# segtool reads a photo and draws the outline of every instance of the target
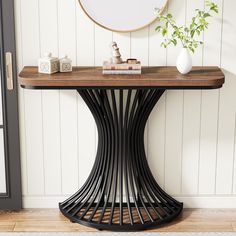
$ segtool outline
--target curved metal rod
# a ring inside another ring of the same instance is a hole
[[[79,196],[80,197],[73,206],[68,209],[67,212],[71,211],[78,206],[79,206],[76,210],[77,211],[73,211],[73,216],[77,214],[80,210],[88,201],[96,187],[97,184],[99,180],[100,179],[95,177],[101,172],[102,164],[101,160],[104,158],[103,153],[105,144],[103,138],[102,138],[104,130],[103,132],[103,130],[104,124],[102,120],[102,116],[99,110],[96,105],[97,105],[93,95],[88,91],[89,92],[85,91],[83,93],[85,101],[86,101],[89,108],[94,110],[94,114],[97,114],[96,118],[97,118],[100,125],[101,125],[101,129],[99,133],[101,141],[99,160],[97,168],[95,173],[89,184],[89,185],[86,186],[85,191],[81,192]],[[80,204],[85,197],[87,197],[86,198],[81,205]],[[100,158],[102,155],[102,159]]]
[[[112,198],[112,202],[110,215],[109,220],[109,225],[111,225],[113,221],[113,218],[115,207],[117,192],[117,185],[118,175],[117,177],[118,170],[119,152],[119,144],[118,139],[119,141],[118,126],[118,114],[116,100],[114,90],[111,90],[112,104],[114,116],[115,132],[115,144],[116,150],[114,158],[115,160],[115,167],[114,182],[114,186]]]
[[[151,183],[152,183],[156,191],[160,193],[166,198],[164,202],[167,200],[167,202],[174,204],[178,204],[177,205],[178,208],[181,204],[171,197],[161,189],[159,185],[156,182],[154,178],[148,165],[147,160],[148,159],[144,158],[146,156],[144,148],[144,145],[140,145],[138,146],[142,149],[141,150],[142,155],[140,156],[142,161],[146,168],[145,168],[148,172],[148,179],[151,179]],[[144,132],[145,126],[144,124],[146,124],[147,120],[149,116],[150,115],[145,115],[139,118],[141,119],[140,121],[142,120],[142,125],[141,129],[139,129],[138,129],[141,133],[141,130]],[[148,110],[149,108],[149,114],[150,114],[153,108],[157,101],[154,101],[153,106],[151,107],[147,107]],[[162,89],[162,92],[158,95],[157,100],[160,98],[164,91]],[[143,143],[141,139],[140,140],[139,144]],[[171,208],[170,210],[172,210]]]
[[[148,228],[169,221],[177,216],[182,211],[182,204],[177,201],[164,192],[156,182],[152,174],[147,161],[144,144],[144,135],[146,122],[153,108],[165,91],[162,89],[127,89],[127,96],[123,89],[119,89],[117,92],[113,89],[109,90],[103,89],[83,89],[78,91],[92,113],[96,123],[98,131],[98,147],[94,164],[88,178],[80,189],[68,199],[60,204],[60,209],[62,213],[73,221],[97,228],[116,230],[131,230]]]
[[[73,195],[68,199],[65,201],[61,203],[63,209],[67,208],[69,206],[79,199],[84,192],[85,191],[91,188],[90,187],[90,186],[94,179],[98,170],[99,165],[100,161],[100,157],[102,150],[101,151],[103,140],[102,138],[99,138],[98,148],[96,157],[95,162],[93,166],[92,170],[88,178],[82,187]],[[96,109],[94,109],[94,107],[88,96],[86,93],[86,91],[80,91],[80,94],[83,99],[87,105],[91,110],[93,114],[97,114],[98,115],[94,115],[94,118],[97,125],[99,136],[102,132],[102,127],[99,118],[99,116]]]

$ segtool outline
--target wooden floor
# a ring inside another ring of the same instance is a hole
[[[9,231],[26,232],[33,232],[37,231],[44,232],[54,231],[59,232],[69,232],[77,231],[84,232],[82,231],[92,232],[96,231],[96,230],[82,226],[78,224],[74,224],[69,221],[56,209],[32,209],[30,210],[24,210],[17,212],[0,211],[0,231],[3,232]],[[208,232],[225,232],[236,231],[236,209],[232,210],[226,209],[228,210],[216,209],[212,210],[200,209],[186,209],[180,217],[172,223],[149,231],[162,232]]]

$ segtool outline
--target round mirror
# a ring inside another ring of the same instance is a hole
[[[84,11],[88,16],[91,19],[96,23],[104,28],[114,31],[123,32],[129,32],[137,30],[142,28],[152,23],[156,18],[155,12],[155,8],[164,10],[168,0],[94,0],[96,1],[90,0],[79,0],[80,5]]]

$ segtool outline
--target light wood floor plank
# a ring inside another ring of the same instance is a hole
[[[12,232],[14,229],[15,223],[14,222],[10,222],[4,221],[5,222],[0,221],[0,232]]]
[[[93,232],[97,230],[90,228],[77,224],[72,223],[63,216],[58,209],[25,209],[20,211],[0,211],[0,231],[3,232],[11,231],[20,232],[85,232]],[[179,218],[169,224],[165,225],[161,227],[150,230],[152,232],[231,232],[236,231],[236,209],[185,209],[182,214]]]
[[[91,232],[96,231],[96,230],[86,227],[83,226],[78,224],[74,224],[68,221],[29,221],[27,222],[21,221],[17,222],[16,223],[14,229],[15,232],[61,232],[78,232],[76,231],[83,232]]]

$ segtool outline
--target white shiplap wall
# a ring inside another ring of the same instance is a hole
[[[204,46],[197,51],[193,57],[194,65],[217,65],[222,67],[226,75],[226,83],[223,89],[207,91],[167,91],[154,109],[147,126],[146,137],[148,159],[154,175],[157,180],[166,191],[184,202],[187,207],[236,207],[236,174],[235,149],[236,73],[236,16],[235,12],[236,0],[217,0],[221,11],[211,22],[209,30],[203,34]],[[87,107],[75,91],[34,91],[19,89],[20,107],[21,152],[24,204],[25,207],[56,207],[58,202],[74,192],[85,180],[88,175],[93,163],[96,151],[97,135],[94,121]],[[75,65],[101,65],[102,61],[109,57],[109,45],[112,40],[118,41],[123,57],[136,57],[140,59],[143,65],[174,65],[180,48],[171,47],[167,49],[160,48],[161,37],[155,33],[155,24],[136,32],[128,33],[113,33],[99,27],[90,21],[81,10],[76,0],[16,0],[15,5],[18,58],[19,71],[24,65],[36,65],[39,57],[46,51],[50,51],[55,55],[60,57],[67,53],[72,59]],[[179,23],[184,23],[190,19],[195,8],[202,8],[205,0],[170,0],[168,10],[173,13]]]

